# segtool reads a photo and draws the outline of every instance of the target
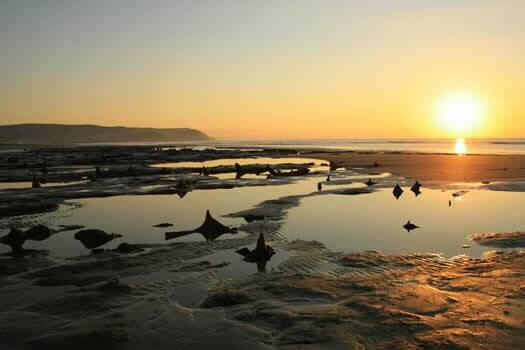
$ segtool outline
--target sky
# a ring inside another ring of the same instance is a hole
[[[41,123],[92,124],[150,127],[194,127],[220,139],[254,139],[452,137],[525,137],[525,0],[186,0],[0,0],[0,124]],[[448,96],[471,95],[482,111],[469,126],[460,132],[446,125],[439,113]]]

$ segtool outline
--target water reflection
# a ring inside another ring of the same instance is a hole
[[[451,256],[464,253],[475,256],[492,248],[474,245],[466,251],[462,246],[471,243],[467,236],[472,233],[492,231],[499,232],[523,230],[521,205],[525,194],[514,192],[499,192],[480,190],[458,192],[424,189],[424,196],[404,195],[397,200],[392,197],[394,181],[391,188],[379,188],[374,193],[364,196],[319,195],[301,200],[300,207],[291,208],[278,230],[281,235],[292,241],[296,239],[320,241],[333,250],[351,252],[373,249],[389,254],[416,252],[433,252]],[[173,195],[124,196],[76,200],[84,206],[74,211],[50,214],[46,224],[54,228],[60,225],[83,225],[87,228],[122,234],[123,237],[107,243],[104,248],[112,249],[124,241],[137,244],[165,242],[164,232],[150,226],[162,222],[174,223],[174,231],[194,230],[203,223],[203,215],[208,208],[221,224],[227,227],[239,227],[247,222],[267,219],[262,215],[250,215],[240,218],[224,216],[230,213],[249,209],[264,201],[286,196],[317,192],[317,186],[321,177],[311,177],[288,185],[247,187],[228,189],[194,191],[183,200]],[[27,241],[26,246],[33,249],[48,249],[53,256],[74,256],[86,253],[86,249],[69,234],[53,235],[45,241]],[[351,182],[355,176],[349,175],[340,178],[333,173],[331,181],[323,182],[323,188],[350,188],[364,184]],[[198,235],[177,236],[177,241],[203,241],[207,238]],[[408,235],[403,226],[408,220],[422,227]],[[219,240],[244,237],[245,233],[241,232],[236,235],[227,234],[216,238]],[[396,179],[383,178],[384,174],[373,178],[382,184]],[[410,191],[411,186],[401,185],[400,190]],[[0,231],[0,236],[8,233],[8,229]],[[0,245],[0,253],[6,250]]]
[[[455,153],[458,155],[464,155],[467,151],[467,149],[465,141],[463,138],[457,138],[455,142]]]

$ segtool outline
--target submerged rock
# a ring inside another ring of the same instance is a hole
[[[40,241],[44,240],[50,237],[53,233],[53,231],[48,227],[44,225],[40,224],[32,227],[28,230],[26,232],[27,239],[31,240]]]
[[[0,243],[10,246],[13,252],[19,253],[23,251],[23,246],[26,240],[40,241],[44,240],[50,237],[54,233],[55,232],[48,227],[44,225],[39,224],[30,228],[26,232],[16,228],[11,228],[10,232],[6,235],[0,238]]]
[[[310,171],[309,168],[299,168],[295,170],[286,171],[282,171],[278,169],[274,169],[274,168],[268,165],[267,170],[270,174],[271,176],[276,177],[286,177],[299,176],[303,176],[308,175]]]
[[[265,220],[265,216],[264,215],[248,214],[246,215],[244,215],[243,218],[246,222],[251,222],[256,221]]]
[[[15,228],[11,228],[10,232],[6,235],[2,237],[0,237],[0,243],[10,246],[13,251],[17,252],[22,250],[22,247],[25,242],[27,238],[25,232]]]
[[[201,233],[207,241],[213,241],[220,236],[227,233],[234,234],[238,232],[237,228],[226,226],[222,224],[214,218],[211,215],[209,210],[207,210],[204,222],[201,226],[197,228],[192,230],[173,232],[165,232],[165,239],[167,240],[182,237],[194,233]]]
[[[117,248],[113,249],[113,251],[118,253],[125,254],[135,253],[140,252],[144,250],[140,245],[135,244],[131,244],[124,242],[120,244],[119,244]]]
[[[229,306],[248,303],[254,301],[255,299],[245,292],[235,290],[228,289],[215,292],[207,296],[200,306],[204,308],[209,308]]]
[[[78,240],[81,241],[84,246],[88,249],[93,249],[103,245],[111,241],[116,238],[122,237],[122,235],[116,234],[109,234],[104,231],[96,229],[89,229],[85,230],[82,230],[76,233],[74,237]]]
[[[338,169],[343,167],[343,166],[333,161],[330,161],[329,165],[330,167],[330,171],[334,171]]]
[[[152,227],[161,228],[171,227],[174,225],[170,223],[161,223],[156,225],[155,225]]]
[[[475,233],[470,236],[471,240],[481,245],[490,246],[498,248],[525,248],[525,232],[505,232],[497,233],[491,232],[489,233]]]

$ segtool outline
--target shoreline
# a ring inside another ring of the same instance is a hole
[[[341,152],[316,152],[297,155],[301,157],[316,158],[334,162],[342,166],[348,167],[369,169],[375,172],[388,172],[394,175],[417,179],[424,181],[461,182],[496,182],[500,181],[515,182],[525,180],[525,155],[486,155],[482,154],[472,155],[438,154],[412,153],[393,153],[345,151]]]

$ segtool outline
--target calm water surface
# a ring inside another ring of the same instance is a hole
[[[469,234],[476,232],[524,230],[525,224],[522,213],[522,205],[525,200],[525,193],[477,190],[469,192],[463,197],[453,198],[451,191],[422,189],[423,193],[417,198],[406,187],[401,199],[395,200],[389,187],[370,194],[351,196],[333,194],[309,197],[302,200],[300,206],[290,209],[281,232],[291,240],[299,239],[321,241],[334,251],[354,252],[371,249],[379,250],[389,254],[416,252],[440,253],[447,257],[462,254],[478,256],[484,251],[492,249],[477,245],[467,238]],[[79,200],[74,202],[84,204],[81,208],[67,212],[64,216],[50,216],[49,223],[52,227],[61,224],[78,224],[124,235],[108,244],[104,248],[113,248],[122,242],[135,243],[164,243],[164,231],[193,229],[202,223],[207,208],[224,224],[237,226],[244,223],[244,219],[221,217],[226,214],[250,208],[265,200],[296,194],[305,194],[315,191],[316,184],[325,177],[313,177],[288,185],[192,191],[183,198],[173,195],[125,196]],[[28,242],[25,247],[36,249],[49,249],[53,256],[72,256],[88,253],[81,243],[73,238],[75,232],[63,232],[43,242]],[[407,233],[402,227],[408,219],[422,228]],[[205,241],[199,233],[177,239],[179,241]],[[173,228],[155,228],[151,226],[163,222],[174,223]],[[362,186],[356,183],[352,185],[339,185],[334,187]],[[225,235],[218,239],[229,239],[236,235]],[[466,243],[472,248],[461,248]],[[447,206],[450,198],[453,206]],[[2,251],[6,251],[7,247],[1,246]],[[324,186],[328,190],[334,186]]]

